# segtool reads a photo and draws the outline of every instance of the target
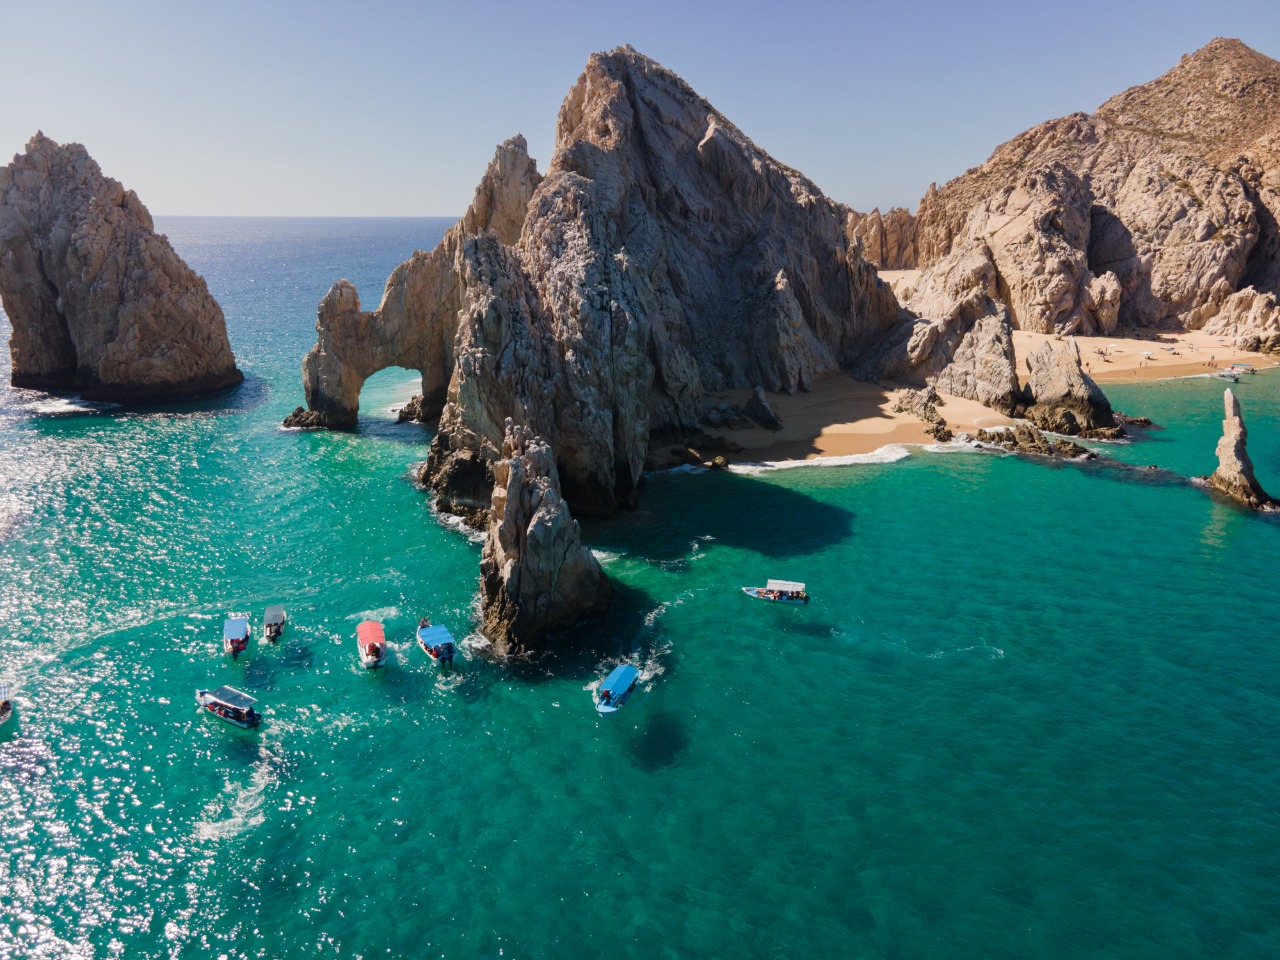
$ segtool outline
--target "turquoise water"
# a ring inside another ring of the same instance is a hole
[[[389,413],[413,385],[405,372],[386,371],[366,386],[359,429],[349,434],[283,432],[276,425],[300,401],[299,360],[314,338],[314,305],[336,277],[350,277],[371,307],[393,265],[439,238],[448,221],[160,220],[222,303],[247,383],[228,397],[169,409],[60,415],[40,396],[0,387],[0,675],[15,687],[19,717],[0,732],[0,957],[1037,957],[1259,957],[1280,955],[1280,600],[1280,522],[1240,512],[1162,474],[918,450],[900,461],[729,475],[676,473],[650,478],[637,512],[583,526],[620,590],[609,618],[578,631],[576,652],[516,668],[487,663],[472,648],[451,673],[436,670],[409,640],[424,612],[465,636],[471,629],[479,545],[434,519],[411,474],[431,435]],[[1221,384],[1200,380],[1110,388],[1116,406],[1166,425],[1141,443],[1106,448],[1117,460],[1207,474],[1221,419]],[[1280,375],[1264,372],[1238,386],[1262,483],[1280,491]],[[230,663],[219,652],[221,618],[285,602],[292,621],[283,641]],[[196,714],[193,690],[226,682],[259,696],[268,716],[257,732],[241,732]],[[616,717],[597,718],[589,691],[621,657],[642,666],[643,686]],[[815,601],[803,609],[749,601],[737,588],[773,575],[807,580]],[[374,674],[356,665],[353,629],[367,615],[386,622],[392,665]]]

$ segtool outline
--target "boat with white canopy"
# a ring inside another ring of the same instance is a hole
[[[11,692],[8,684],[4,682],[0,682],[0,725],[4,724],[12,717],[14,712]]]
[[[243,617],[235,617],[226,619],[224,626],[223,646],[226,653],[232,655],[234,660],[247,649],[250,630],[248,619]]]
[[[807,604],[810,599],[804,583],[799,582],[773,579],[769,579],[765,587],[741,587],[744,593],[755,598],[769,601],[796,605]]]
[[[357,626],[357,645],[361,664],[366,668],[376,668],[384,665],[387,657],[387,648],[383,624],[376,621],[364,621]]]
[[[635,688],[638,678],[638,668],[629,664],[619,664],[600,685],[595,699],[597,712],[603,715],[612,714],[623,706]]]
[[[424,620],[417,630],[416,635],[419,646],[434,660],[439,664],[452,663],[456,652],[456,645],[453,637],[446,627],[439,625],[431,625]]]
[[[196,701],[204,711],[224,721],[245,729],[253,728],[259,725],[263,715],[253,709],[256,699],[234,688],[223,686],[212,691],[198,690],[196,694]]]
[[[274,643],[282,634],[286,620],[284,606],[274,605],[266,608],[264,615],[264,626],[263,631],[264,639]]]

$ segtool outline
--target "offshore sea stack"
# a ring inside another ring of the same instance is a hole
[[[594,555],[581,541],[580,529],[560,494],[559,481],[551,448],[528,428],[506,420],[501,459],[492,464],[494,479],[489,527],[481,558],[481,604],[484,632],[499,655],[523,654],[539,647],[546,634],[607,611],[613,590]]]
[[[11,322],[12,383],[16,386],[56,391],[76,390],[89,399],[149,400],[209,393],[238,383],[243,379],[230,349],[224,317],[203,280],[182,261],[163,235],[156,234],[151,216],[135,193],[103,173],[81,144],[60,145],[38,132],[10,165],[0,168],[0,297]]]
[[[986,163],[925,194],[914,217],[902,211],[850,215],[849,231],[872,249],[882,268],[924,268],[907,306],[925,316],[945,315],[970,291],[993,280],[996,299],[1017,328],[1052,333],[1110,334],[1115,328],[1208,329],[1237,337],[1242,346],[1280,351],[1280,226],[1280,64],[1236,40],[1216,39],[1156,80],[1114,96],[1092,114],[1075,114],[1039,125],[997,148]],[[974,283],[940,304],[938,274],[955,275],[958,261],[968,262]],[[988,271],[973,268],[972,261],[985,262]]]
[[[1226,389],[1224,395],[1224,408],[1223,435],[1217,444],[1218,467],[1211,476],[1202,479],[1210,486],[1245,507],[1257,510],[1280,510],[1280,503],[1264,492],[1255,477],[1253,464],[1246,450],[1247,432],[1241,414],[1239,404],[1231,389]]]
[[[676,444],[703,433],[706,394],[732,387],[803,392],[818,377],[842,370],[872,379],[899,368],[919,383],[946,370],[959,343],[973,331],[973,315],[923,325],[903,309],[846,232],[848,213],[801,174],[769,157],[678,77],[627,46],[592,57],[559,110],[554,155],[544,177],[538,173],[521,136],[500,145],[466,214],[431,253],[417,253],[390,276],[377,311],[363,311],[353,287],[340,281],[319,305],[317,345],[303,361],[307,405],[288,420],[294,426],[347,427],[355,422],[361,384],[373,372],[393,364],[422,372],[422,417],[440,422],[420,478],[438,492],[437,505],[490,530],[486,553],[497,556],[493,498],[498,461],[509,462],[506,423],[529,430],[550,451],[563,500],[576,511],[604,515],[636,502],[650,440]],[[498,609],[498,592],[484,588],[484,622],[507,644],[523,622]],[[1011,346],[1001,395],[1015,403]]]

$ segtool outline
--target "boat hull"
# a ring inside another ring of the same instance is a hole
[[[254,729],[261,723],[262,715],[254,712],[251,719],[240,719],[219,710],[216,702],[209,698],[207,691],[199,691],[196,695],[196,701],[204,713],[224,722],[242,729]]]
[[[765,595],[765,588],[755,587],[741,587],[742,591],[749,596],[763,601],[783,604],[803,606],[809,601],[806,599],[798,599],[786,597],[772,597]]]

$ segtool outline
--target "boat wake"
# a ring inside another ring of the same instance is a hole
[[[267,762],[260,761],[254,764],[254,770],[248,785],[239,785],[226,780],[223,793],[206,804],[203,811],[205,818],[193,825],[196,839],[218,841],[236,837],[261,825],[265,820],[265,790],[274,778]]]

